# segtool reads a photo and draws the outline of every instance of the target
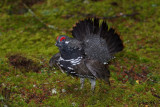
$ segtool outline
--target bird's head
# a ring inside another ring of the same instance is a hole
[[[60,48],[62,48],[68,44],[69,42],[70,37],[69,39],[69,37],[64,35],[61,35],[57,37],[56,44],[55,45]]]

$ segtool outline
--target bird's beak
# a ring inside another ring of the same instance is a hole
[[[56,41],[55,46],[57,46],[57,42]]]
[[[55,46],[60,47],[61,47],[61,44],[57,41],[55,44]]]

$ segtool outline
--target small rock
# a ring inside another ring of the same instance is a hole
[[[52,94],[56,94],[57,92],[55,88],[53,89],[52,90]]]
[[[74,88],[74,90],[78,90],[78,88]]]
[[[9,107],[6,105],[2,106],[5,107]]]
[[[77,104],[74,102],[71,104],[74,106]]]
[[[65,93],[67,91],[64,89],[62,89],[62,92]]]
[[[157,4],[152,4],[152,7],[157,7]]]
[[[124,14],[121,12],[118,14],[121,16]]]
[[[2,86],[6,87],[7,86],[3,83],[2,82]]]
[[[48,27],[52,29],[56,29],[56,27],[52,25],[48,25]]]
[[[89,1],[88,0],[84,0],[83,3],[85,4],[89,4]]]

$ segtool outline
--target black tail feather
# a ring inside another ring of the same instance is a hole
[[[106,41],[109,51],[109,52],[111,55],[117,52],[122,51],[124,47],[122,41],[117,33],[114,32],[116,31],[112,28],[110,28],[108,32],[106,32],[105,36],[102,37],[106,40]]]
[[[94,28],[93,23],[91,19],[86,19],[88,20],[81,21],[78,23],[77,23],[75,27],[73,27],[72,33],[73,37],[74,37],[79,40],[81,41],[85,39],[86,35],[88,35],[88,36],[92,33],[93,33],[94,30],[92,29],[94,29],[93,26]]]
[[[93,34],[95,34],[99,33],[99,19],[95,18],[94,21],[94,23],[93,28],[94,26]]]

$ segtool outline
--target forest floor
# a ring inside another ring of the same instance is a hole
[[[0,7],[0,106],[16,106],[20,107],[25,106],[49,106],[62,107],[60,106],[68,107],[72,106],[81,107],[87,106],[92,107],[121,106],[127,107],[130,106],[154,106],[158,107],[160,104],[160,32],[160,1],[156,0],[150,0],[146,2],[146,0],[136,0],[132,1],[128,0],[76,0],[26,0],[14,2],[7,0],[2,0]],[[90,89],[90,83],[87,79],[85,83],[84,89],[80,90],[80,85],[79,78],[73,78],[62,73],[56,69],[50,69],[48,65],[48,61],[54,54],[58,52],[58,48],[54,45],[57,36],[62,35],[66,35],[71,36],[71,31],[74,24],[80,20],[87,18],[88,17],[98,17],[101,19],[105,19],[110,27],[114,27],[119,35],[120,34],[125,47],[123,51],[117,54],[115,59],[110,62],[109,69],[111,73],[111,86],[109,86],[103,81],[97,79],[95,93],[93,94]]]

